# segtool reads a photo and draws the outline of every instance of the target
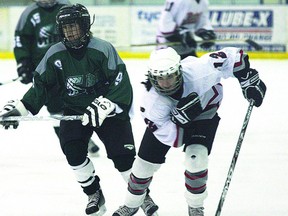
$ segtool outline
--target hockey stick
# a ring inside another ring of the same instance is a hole
[[[220,216],[224,201],[225,201],[226,193],[227,195],[228,190],[232,177],[235,167],[240,151],[241,147],[244,137],[248,124],[252,111],[254,105],[254,101],[251,101],[248,108],[242,127],[234,153],[227,176],[225,184],[220,198],[215,216]]]
[[[78,120],[82,120],[83,116],[81,115],[73,115],[69,116],[57,115],[52,115],[48,116],[14,116],[4,117],[0,117],[0,122],[9,121],[45,121],[60,120],[71,121]]]
[[[244,40],[238,39],[220,39],[218,40],[206,40],[196,41],[197,44],[199,44],[207,42],[215,42],[213,43],[222,42],[244,42],[248,44],[254,48],[258,51],[262,50],[262,46],[257,43],[254,41],[250,39],[242,39]],[[157,43],[139,44],[132,44],[131,47],[141,47],[150,46],[163,45],[172,46],[181,45],[181,42],[167,42],[165,43]]]
[[[0,86],[3,85],[11,83],[19,80],[19,81],[23,78],[21,77],[16,77],[18,78],[14,78],[14,79],[3,82],[0,82]]]

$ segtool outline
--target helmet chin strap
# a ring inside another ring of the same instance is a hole
[[[91,24],[90,25],[91,27],[94,23],[95,19],[95,15],[94,13]]]
[[[76,50],[83,49],[81,48],[86,47],[90,40],[90,38],[89,40],[90,35],[91,34],[87,33],[83,35],[77,40],[80,41],[79,45],[77,45],[77,43],[75,43],[74,47],[73,45],[69,48]],[[74,42],[70,43],[73,44],[73,43]]]
[[[174,93],[168,96],[176,100],[180,100],[182,96],[184,90],[183,87],[183,82],[182,82],[178,90]]]

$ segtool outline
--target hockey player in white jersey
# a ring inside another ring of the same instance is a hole
[[[170,42],[179,44],[171,46],[178,52],[182,59],[190,55],[196,56],[196,52],[197,44],[195,40],[193,34],[205,40],[213,40],[217,38],[214,32],[213,28],[209,19],[209,4],[208,0],[166,0],[165,5],[160,17],[158,25],[157,35],[156,41],[159,43],[158,48],[168,47],[160,44]],[[209,48],[215,44],[212,42],[206,42],[199,45],[205,49]]]
[[[184,161],[185,169],[185,196],[188,206],[188,216],[199,216],[204,215],[204,201],[207,196],[208,156],[210,154],[220,118],[217,112],[223,98],[221,80],[223,78],[236,77],[239,81],[244,97],[249,101],[253,100],[256,107],[261,106],[266,91],[266,87],[259,77],[258,72],[250,67],[248,55],[240,49],[229,47],[213,53],[209,53],[199,58],[190,56],[181,61],[175,50],[169,47],[164,49],[156,50],[151,53],[148,65],[148,79],[145,83],[146,89],[141,102],[140,110],[147,127],[141,143],[137,157],[133,165],[125,201],[125,205],[121,206],[112,216],[128,216],[133,215],[137,212],[145,197],[146,191],[152,180],[153,175],[165,161],[166,153],[173,147],[184,146],[185,157]],[[185,214],[179,212],[179,216]]]

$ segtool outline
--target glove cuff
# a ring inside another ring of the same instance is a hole
[[[26,116],[30,113],[29,112],[21,101],[18,101],[17,106],[16,104],[16,108],[19,112],[21,116]]]
[[[16,116],[26,116],[30,113],[29,112],[24,105],[20,100],[10,100],[12,101],[8,101],[6,105],[5,104],[2,111],[0,111],[0,115],[1,117]]]
[[[17,70],[18,70],[22,67],[28,68],[32,70],[34,69],[32,69],[34,66],[31,60],[32,59],[27,58],[23,58],[25,59],[21,59],[17,64]]]

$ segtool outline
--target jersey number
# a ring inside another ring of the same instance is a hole
[[[37,26],[35,25],[41,22],[40,15],[39,13],[35,13],[35,15],[34,13],[31,19],[32,20],[30,20],[33,25],[33,26]]]
[[[219,58],[227,58],[227,55],[223,52],[216,52],[218,53],[214,52],[216,53],[212,53],[209,55],[210,57],[218,59]],[[221,67],[223,64],[223,62],[215,62],[214,65],[215,68]]]
[[[148,128],[153,132],[157,130],[158,129],[154,122],[149,120],[150,119],[145,118],[144,120],[147,125]]]
[[[165,11],[169,11],[167,12],[171,11],[172,8],[174,4],[174,2],[166,2],[165,9]]]

